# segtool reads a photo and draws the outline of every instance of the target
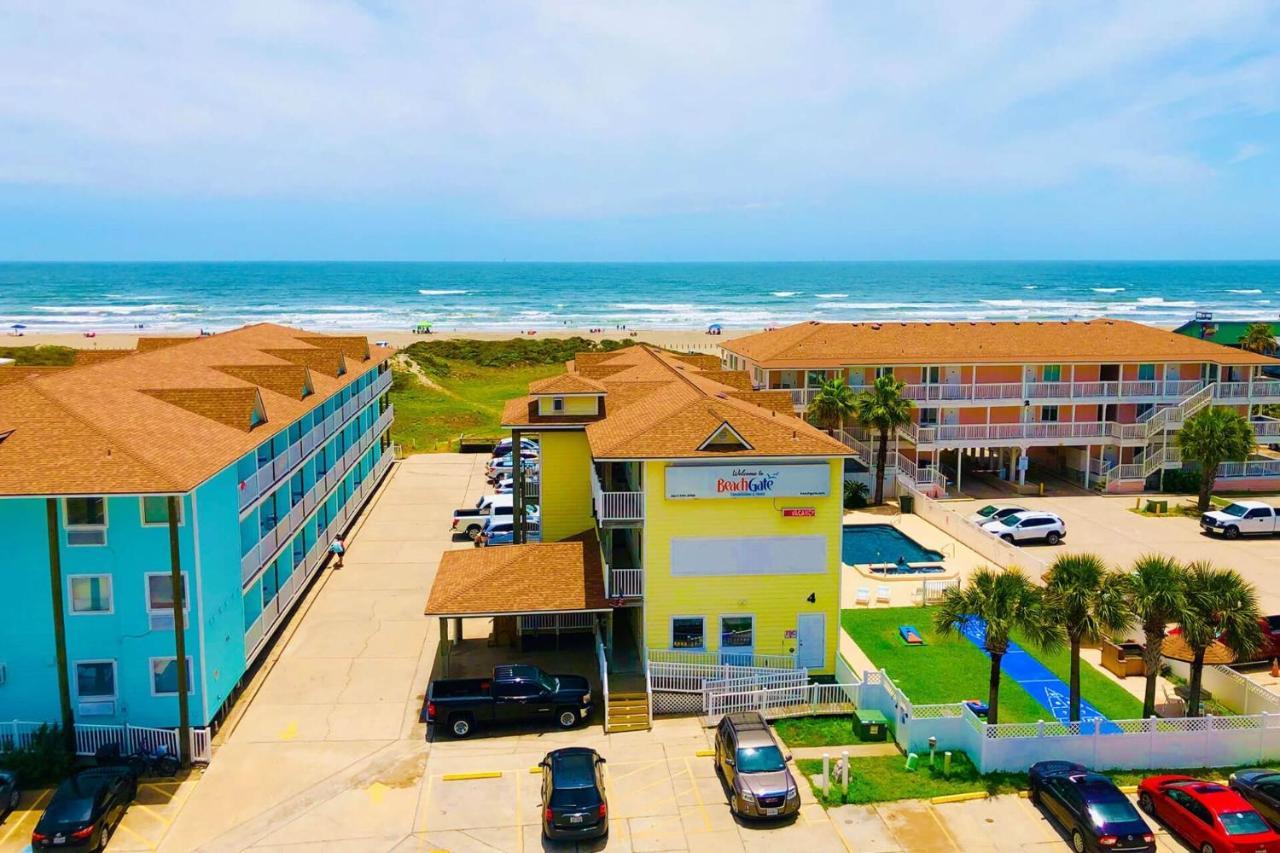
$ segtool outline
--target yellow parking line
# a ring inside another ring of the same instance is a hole
[[[501,778],[503,774],[499,771],[485,771],[479,772],[442,774],[442,781],[464,781],[484,779]]]
[[[157,850],[157,845],[148,838],[133,830],[122,822],[116,825],[115,831],[121,831],[134,838],[151,850]]]
[[[519,853],[524,853],[524,837],[523,826],[521,822],[521,814],[522,804],[521,787],[519,777],[515,775],[515,812],[514,816],[515,820],[515,829],[518,839],[518,847]]]
[[[693,787],[693,790],[698,807],[704,823],[705,831],[711,832],[711,822],[698,786],[697,780],[693,773],[692,768],[687,757],[683,759]]]
[[[134,802],[129,809],[130,813],[140,812],[151,817],[166,826],[172,823],[171,819],[162,815],[154,809],[147,805]]]
[[[22,815],[7,830],[0,838],[0,844],[8,840],[19,828],[24,823],[28,817],[35,817],[37,820],[43,805],[52,794],[52,789],[47,789],[42,791],[37,797],[35,802],[28,808],[24,810],[14,812],[15,815]]]
[[[657,761],[645,762],[637,762],[637,769],[621,774],[616,777],[616,781],[619,781],[644,770],[644,769],[665,763],[665,759],[655,760]],[[614,765],[617,766],[630,766],[628,765]]]
[[[951,845],[953,850],[959,851],[964,850],[957,842],[945,825],[932,806],[928,806],[927,810],[930,815],[938,826]]]
[[[715,751],[711,749],[697,750],[694,756],[699,757],[714,757]]]

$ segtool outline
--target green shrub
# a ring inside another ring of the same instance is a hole
[[[45,345],[43,346],[28,346],[8,347],[0,346],[0,358],[14,359],[16,364],[22,366],[67,366],[73,363],[76,352],[74,348],[61,346]]]
[[[466,362],[484,367],[531,366],[563,363],[572,359],[580,352],[608,352],[634,345],[635,341],[602,340],[598,342],[580,337],[564,338],[514,338],[503,341],[457,339],[416,341],[401,352],[421,365],[425,371],[436,373],[442,367],[447,371],[448,366],[443,360]]]
[[[844,483],[843,496],[843,505],[846,510],[860,509],[868,506],[869,488],[863,483],[847,479]]]
[[[1190,469],[1178,469],[1165,471],[1163,479],[1163,487],[1164,491],[1175,494],[1194,494],[1198,492],[1200,479],[1198,471]]]
[[[26,787],[56,783],[70,774],[73,768],[74,758],[67,750],[60,726],[42,725],[33,735],[29,743],[22,748],[0,752],[0,767],[16,772],[22,785]]]

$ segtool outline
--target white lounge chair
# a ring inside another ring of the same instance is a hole
[[[891,599],[891,591],[889,586],[886,585],[882,585],[877,588],[876,597],[876,603],[889,603]]]
[[[865,587],[861,587],[856,590],[855,605],[869,605],[870,601],[870,590]]]

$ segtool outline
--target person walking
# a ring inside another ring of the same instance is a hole
[[[339,534],[331,544],[329,550],[336,558],[335,569],[343,569],[345,552],[346,548],[343,534]]]

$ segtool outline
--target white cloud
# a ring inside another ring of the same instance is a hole
[[[1235,153],[1228,161],[1229,164],[1238,164],[1255,158],[1266,152],[1266,147],[1260,144],[1252,142],[1247,142],[1240,145]]]
[[[1201,143],[1235,120],[1276,110],[1280,81],[1275,7],[1250,2],[1129,4],[949,3],[872,8],[863,4],[597,3],[236,2],[138,5],[99,1],[0,8],[0,180],[174,196],[428,198],[512,215],[577,216],[764,208],[877,187],[1008,190],[1065,185],[1100,174],[1132,183],[1191,183],[1213,179]]]

